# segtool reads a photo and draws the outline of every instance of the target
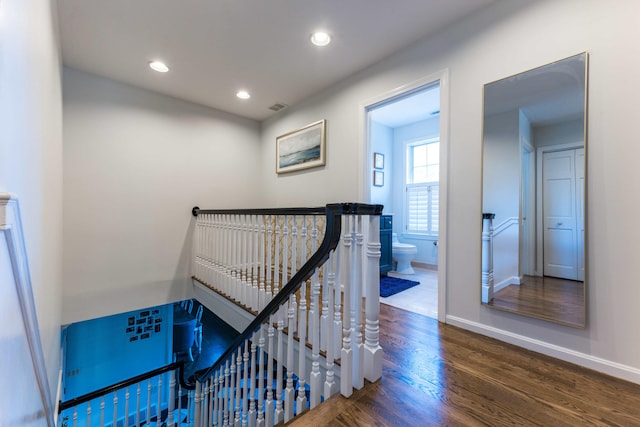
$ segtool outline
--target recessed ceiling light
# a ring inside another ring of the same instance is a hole
[[[248,99],[250,98],[250,94],[246,91],[245,90],[241,90],[236,93],[236,96],[241,99]]]
[[[169,67],[164,63],[160,61],[150,61],[149,64],[150,68],[158,72],[165,73],[169,71]]]
[[[313,33],[310,38],[311,42],[315,45],[320,47],[328,45],[330,43],[331,39],[330,35],[325,32],[319,31]]]

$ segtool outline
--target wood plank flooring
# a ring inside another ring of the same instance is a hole
[[[505,311],[513,312],[580,328],[585,326],[585,307],[584,282],[547,277],[524,276],[522,285],[510,285],[496,292],[492,301],[487,306]]]
[[[380,317],[381,343],[385,352],[382,379],[357,391],[348,399],[338,395],[287,424],[293,426],[455,426],[640,426],[640,385],[623,381],[448,325],[439,324],[436,320],[382,304]]]

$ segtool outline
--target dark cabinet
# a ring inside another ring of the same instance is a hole
[[[388,215],[382,215],[380,218],[380,232],[381,254],[379,265],[381,275],[385,275],[392,270],[392,216]]]

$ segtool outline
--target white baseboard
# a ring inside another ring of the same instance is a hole
[[[512,276],[500,282],[494,286],[494,292],[496,292],[503,289],[512,284],[519,285],[521,284],[520,278],[517,276]]]
[[[603,373],[638,384],[640,384],[640,369],[629,366],[580,352],[521,335],[457,317],[458,316],[446,315],[446,323],[505,342],[571,363]]]

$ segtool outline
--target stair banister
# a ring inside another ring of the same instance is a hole
[[[326,217],[326,229],[324,238],[319,248],[311,257],[294,275],[282,289],[272,299],[265,307],[233,342],[211,367],[195,372],[187,382],[187,388],[191,389],[195,388],[195,380],[205,382],[234,352],[245,340],[249,339],[272,314],[276,312],[279,308],[300,285],[312,276],[315,270],[327,260],[331,251],[335,250],[340,239],[341,231],[341,215],[370,215],[379,216],[382,211],[382,205],[368,205],[356,203],[339,203],[337,204],[329,204],[325,207],[308,208],[256,209],[250,209],[243,211],[248,214],[263,215],[277,214],[282,215],[309,214],[309,215],[325,213]],[[193,216],[210,213],[222,214],[236,212],[235,210],[221,210],[209,211],[194,207],[192,211]]]

